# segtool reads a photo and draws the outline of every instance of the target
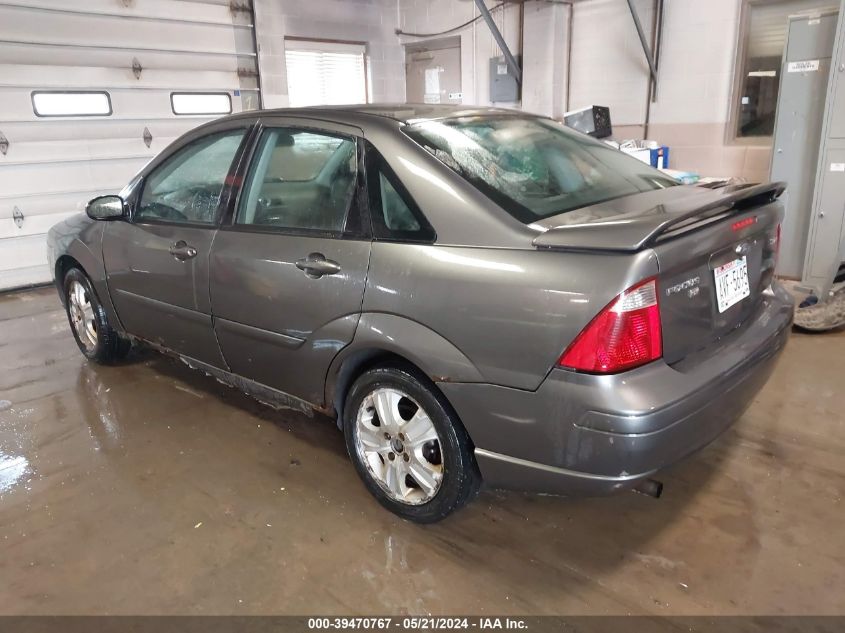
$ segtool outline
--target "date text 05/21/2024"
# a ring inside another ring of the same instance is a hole
[[[359,630],[363,629],[382,630],[392,629],[409,630],[452,630],[456,629],[501,630],[518,630],[527,629],[526,621],[517,618],[483,617],[472,618],[458,617],[422,617],[393,618],[389,617],[359,617],[309,618],[307,624],[309,630],[323,630],[336,629]]]

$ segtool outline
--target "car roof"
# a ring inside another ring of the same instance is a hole
[[[370,104],[315,106],[292,108],[269,109],[241,113],[245,115],[287,115],[308,116],[320,118],[329,118],[340,121],[347,119],[360,120],[360,114],[389,119],[401,123],[410,123],[426,120],[478,116],[502,116],[506,115],[529,116],[522,111],[502,108],[441,104],[387,103],[383,104]]]

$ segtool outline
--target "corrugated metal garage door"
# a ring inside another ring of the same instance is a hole
[[[49,281],[51,275],[46,263],[45,234],[53,224],[84,209],[85,202],[96,195],[116,192],[153,156],[183,132],[213,117],[175,115],[171,108],[171,92],[226,92],[232,96],[232,111],[258,108],[258,86],[250,1],[242,0],[88,0],[79,3],[64,0],[0,0],[0,290]],[[33,111],[32,92],[42,90],[88,90],[109,92],[113,113],[109,116],[39,118]]]

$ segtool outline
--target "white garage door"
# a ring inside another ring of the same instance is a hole
[[[79,3],[66,0],[0,0],[0,290],[47,282],[52,277],[46,262],[45,234],[54,223],[83,210],[86,202],[96,195],[116,192],[151,158],[182,133],[228,110],[237,111],[259,107],[252,16],[248,0],[88,0]]]

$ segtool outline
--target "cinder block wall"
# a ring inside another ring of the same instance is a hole
[[[461,42],[461,81],[464,104],[489,105],[489,58],[501,54],[484,22],[480,20],[471,26],[443,37],[459,35]],[[454,27],[478,16],[478,12],[472,0],[398,0],[399,26],[402,30],[423,33],[434,33]],[[492,14],[510,49],[516,54],[519,50],[521,36],[518,5],[509,4]],[[436,38],[401,37],[402,44],[423,41]],[[519,104],[496,104],[504,106],[519,106]],[[497,3],[487,2],[490,7]]]
[[[522,108],[526,111],[533,112],[561,119],[566,110],[566,92],[568,41],[570,10],[566,5],[543,2],[526,2],[524,8],[523,33],[523,65]]]
[[[404,50],[395,33],[397,26],[397,0],[254,0],[255,20],[264,103],[267,108],[288,106],[288,93],[284,51],[284,37],[289,36],[346,41],[366,42],[368,71],[372,87],[371,102],[405,102],[405,86]]]
[[[511,50],[523,53],[522,103],[500,104],[560,118],[566,110],[597,104],[610,106],[617,138],[641,138],[645,127],[648,69],[625,0],[579,0],[573,4],[570,77],[567,73],[569,6],[540,0],[524,3],[524,19],[520,26],[519,6],[510,3],[493,15]],[[726,132],[733,81],[741,0],[666,0],[666,5],[657,102],[651,105],[649,137],[672,147],[672,166],[714,176],[739,176],[754,180],[767,179],[771,150],[770,145],[749,146],[730,143]],[[260,65],[266,107],[282,107],[288,104],[284,57],[284,36],[366,41],[372,88],[371,101],[405,101],[404,44],[425,39],[396,36],[394,29],[430,33],[452,28],[479,15],[471,0],[254,0]],[[480,21],[455,33],[461,40],[461,83],[464,104],[489,105],[489,58],[500,53],[485,24]],[[652,0],[634,0],[649,38],[652,26]]]
[[[615,134],[619,137],[641,137],[646,111],[648,68],[628,7],[624,0],[584,0],[574,5],[571,73],[570,82],[571,92],[569,100],[570,110],[593,105],[605,105],[610,107]],[[643,24],[650,32],[652,21],[652,0],[636,0],[635,4]]]
[[[732,92],[741,0],[668,0],[666,4],[657,99],[651,106],[649,137],[671,146],[672,165],[677,168],[695,170],[704,175],[744,177],[754,181],[767,179],[772,148],[766,143],[756,146],[735,145],[728,140],[727,128]],[[616,137],[643,137],[648,71],[632,19],[624,3],[617,0],[585,0],[575,4],[570,101],[572,109],[593,104],[610,105]],[[644,26],[650,38],[652,23],[652,1],[637,0],[637,6]]]
[[[570,9],[567,5],[541,1],[525,2],[521,43],[519,29],[519,7],[510,6],[493,14],[513,52],[523,51],[522,103],[513,105],[529,111],[560,118],[566,110],[597,104],[610,106],[617,138],[643,138],[648,84],[648,67],[630,14],[624,0],[578,0],[572,7],[572,31],[570,75],[567,79],[567,64]],[[766,180],[772,148],[765,142],[758,146],[737,145],[728,140],[727,127],[732,90],[741,0],[666,0],[666,5],[657,103],[651,104],[649,137],[671,146],[673,167],[694,170],[704,175],[745,177],[751,180]],[[463,103],[488,105],[488,58],[499,53],[485,25],[479,21],[472,27],[460,31],[462,54]],[[400,29],[429,33],[453,27],[478,15],[474,3],[467,0],[398,0]],[[640,17],[650,39],[653,21],[653,1],[635,0]],[[571,88],[567,101],[567,80]],[[418,40],[402,37],[403,42]]]

